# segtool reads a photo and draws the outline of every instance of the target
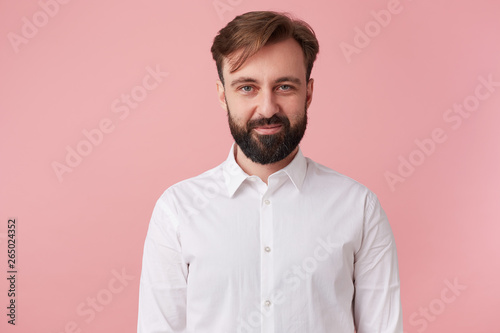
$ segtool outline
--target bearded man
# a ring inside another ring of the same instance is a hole
[[[312,101],[314,81],[310,76],[319,47],[314,31],[307,23],[277,12],[250,12],[239,16],[218,32],[211,49],[218,71],[217,91],[220,104],[227,113],[230,130],[234,140],[226,160],[215,168],[169,187],[158,200],[154,209],[145,242],[140,288],[138,332],[229,333],[251,332],[268,333],[403,333],[399,275],[395,241],[388,220],[376,196],[363,185],[304,156],[299,146],[307,126],[307,112]],[[196,199],[205,196],[204,205]]]

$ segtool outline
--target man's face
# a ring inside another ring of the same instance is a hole
[[[234,55],[224,60],[223,71],[225,86],[218,80],[217,87],[221,104],[228,114],[228,120],[231,132],[236,143],[247,157],[258,164],[268,164],[277,162],[283,159],[293,152],[303,137],[307,123],[307,110],[312,98],[313,80],[306,81],[306,71],[302,49],[294,39],[288,39],[284,41],[264,46],[261,50],[251,57],[235,73],[229,73],[228,61],[233,59]]]

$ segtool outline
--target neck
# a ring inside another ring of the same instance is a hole
[[[268,183],[268,177],[272,174],[281,169],[287,166],[293,159],[297,153],[299,148],[298,145],[287,157],[280,161],[270,164],[263,165],[258,163],[254,162],[245,155],[238,145],[234,145],[236,146],[235,159],[238,165],[249,175],[255,175],[259,177],[263,182]]]

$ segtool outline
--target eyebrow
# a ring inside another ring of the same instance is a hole
[[[258,83],[258,81],[257,80],[250,77],[240,77],[240,78],[233,80],[230,85],[232,87],[242,83]],[[298,85],[301,85],[301,81],[299,78],[286,76],[284,77],[279,78],[273,82],[275,83],[290,82],[294,83]]]

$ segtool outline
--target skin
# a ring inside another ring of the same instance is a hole
[[[306,83],[306,69],[303,52],[299,44],[292,38],[283,41],[265,46],[246,61],[236,72],[230,73],[228,62],[238,55],[238,51],[223,60],[223,68],[224,86],[221,81],[217,79],[217,89],[219,101],[223,109],[227,112],[229,107],[231,114],[239,126],[246,126],[248,121],[264,118],[270,118],[277,113],[287,116],[292,127],[305,115],[304,105],[308,108],[312,100],[314,80],[312,78]],[[236,144],[235,159],[239,166],[249,175],[256,175],[266,183],[270,175],[288,165],[293,159],[298,151],[298,147],[284,159],[275,163],[263,165],[250,160]],[[271,134],[281,130],[281,127],[269,126],[252,129],[254,135]]]

